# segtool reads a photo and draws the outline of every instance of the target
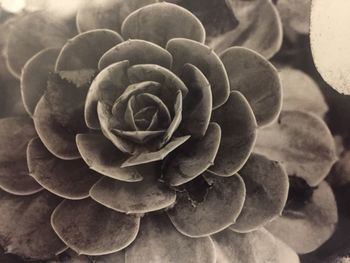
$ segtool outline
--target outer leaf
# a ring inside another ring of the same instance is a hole
[[[233,11],[239,23],[237,27],[230,31],[212,40],[209,44],[212,47],[219,53],[232,46],[242,46],[256,51],[268,59],[278,52],[282,43],[282,24],[277,10],[271,0],[257,0],[253,1],[235,0],[229,3],[230,7]]]
[[[311,4],[311,0],[295,0],[291,1],[285,0],[278,0],[276,6],[281,18],[284,30],[286,32],[287,36],[291,38],[295,38],[297,34],[308,34],[310,29],[310,22]]]
[[[296,110],[308,112],[316,114],[322,118],[328,110],[328,107],[322,94],[319,87],[313,79],[306,74],[299,70],[288,67],[282,67],[279,71],[283,88],[283,110]]]
[[[212,165],[216,156],[219,147],[221,136],[221,130],[219,125],[215,123],[210,123],[205,135],[205,136],[200,139],[191,140],[185,143],[167,157],[162,169],[163,180],[172,186],[177,186],[185,183],[193,179],[203,173],[208,167]]]
[[[94,29],[98,29],[107,28],[115,31],[120,32],[122,23],[127,16],[133,11],[138,9],[146,5],[158,2],[158,0],[130,0],[126,1],[116,0],[108,0],[100,1],[92,0],[94,1],[85,2],[79,9],[77,13],[76,19],[77,27],[79,32],[83,32],[88,31]]]
[[[241,92],[249,102],[255,115],[257,122],[259,126],[265,125],[276,119],[281,110],[282,102],[282,96],[281,83],[277,71],[274,66],[257,53],[248,49],[240,47],[233,47],[224,51],[220,56],[225,67],[228,75],[231,90],[237,90]]]
[[[44,146],[39,139],[34,139],[28,144],[27,155],[28,165],[31,176],[46,189],[55,194],[64,198],[71,199],[82,199],[89,196],[89,190],[100,177],[97,173],[91,171],[84,161],[80,160],[67,161],[59,159],[52,155]]]
[[[300,254],[308,253],[316,249],[324,243],[333,233],[338,219],[336,202],[332,190],[326,182],[322,182],[314,191],[310,201],[298,210],[285,210],[282,216],[276,219],[267,225],[267,229],[274,235],[279,238]]]
[[[140,262],[149,263],[159,262],[170,263],[174,262],[193,263],[215,263],[215,253],[213,245],[211,241],[208,237],[194,239],[182,235],[172,226],[170,220],[163,214],[151,214],[142,218],[139,235],[133,244],[126,249],[126,263]]]
[[[173,71],[178,74],[182,72],[185,64],[188,63],[192,64],[200,70],[208,80],[211,86],[213,99],[212,104],[215,109],[225,103],[229,95],[229,86],[228,77],[223,64],[218,56],[208,47],[202,44],[192,40],[183,38],[177,38],[169,41],[166,48],[173,56],[174,61],[173,64]]]
[[[85,119],[87,126],[91,129],[99,129],[100,125],[99,120],[97,114],[97,104],[98,100],[100,100],[110,104],[114,103],[115,99],[119,97],[124,91],[129,84],[127,74],[127,70],[129,67],[129,61],[120,61],[122,62],[115,63],[102,70],[94,79],[89,89],[86,99],[84,113],[85,111]]]
[[[211,176],[207,173],[203,174],[210,185],[205,196],[203,201],[194,205],[187,192],[179,193],[177,201],[174,207],[170,210],[168,212],[170,219],[178,231],[187,236],[194,237],[208,236],[221,231],[236,221],[237,218],[242,209],[245,197],[245,187],[243,181],[239,175],[235,175],[225,178],[226,177]]]
[[[187,136],[178,137],[174,138],[162,148],[156,151],[148,151],[144,152],[136,153],[127,159],[121,166],[123,168],[141,164],[162,160],[171,152],[184,143],[191,137],[189,135]]]
[[[74,83],[78,86],[82,86],[90,81],[93,74],[97,69],[99,60],[105,52],[114,46],[122,42],[123,40],[120,35],[113,31],[106,29],[98,29],[79,34],[67,42],[62,48],[57,60],[55,67],[55,71],[70,72],[72,73],[66,76],[68,80]],[[81,80],[81,74],[87,73],[87,76]]]
[[[34,259],[48,259],[52,257],[56,254],[64,250],[66,246],[61,242],[52,229],[50,223],[50,217],[52,212],[60,201],[59,198],[45,191],[37,194],[26,197],[14,196],[1,191],[0,194],[0,244],[7,252],[16,254],[22,257]]]
[[[23,68],[21,76],[21,90],[23,102],[28,114],[33,115],[36,106],[41,97],[44,93],[47,87],[47,84],[49,73],[54,71],[54,67],[57,57],[59,53],[59,49],[55,48],[49,48],[39,52],[26,62]]]
[[[136,216],[127,215],[113,211],[103,206],[88,198],[83,200],[75,201],[65,200],[56,208],[51,217],[51,222],[54,229],[58,236],[72,249],[79,254],[94,255],[102,255],[116,252],[128,246],[136,237],[139,227],[140,218]]]
[[[195,66],[191,64],[186,64],[183,68],[181,75],[181,79],[182,79],[189,90],[189,93],[184,100],[183,119],[180,127],[190,133],[192,137],[197,138],[204,136],[207,130],[211,116],[212,106],[212,96],[211,87],[207,79],[201,71]]]
[[[53,47],[59,47],[63,46],[67,39],[71,37],[76,33],[74,29],[70,27],[68,21],[63,20],[56,15],[48,12],[41,11],[39,12],[32,12],[25,15],[16,21],[10,33],[6,48],[6,52],[7,62],[10,70],[13,75],[19,78],[21,74],[21,70],[25,63],[35,54],[43,49]]]
[[[216,122],[220,125],[222,133],[220,145],[214,164],[209,170],[214,173],[221,176],[230,176],[239,171],[247,160],[252,150],[256,136],[256,120],[248,102],[240,92],[232,91],[229,98],[225,104],[212,113],[212,121]]]
[[[147,41],[134,39],[135,40],[130,39],[117,45],[106,52],[100,59],[97,67],[101,70],[110,65],[116,62],[119,62],[125,60],[129,61],[130,65],[145,64],[155,64],[170,69],[172,62],[172,57],[170,53],[156,44]]]
[[[236,233],[229,229],[227,229],[211,237],[215,245],[217,257],[217,263],[231,263],[233,258],[238,263],[247,263],[245,262],[254,263],[266,262],[273,263],[298,263],[299,261],[297,255],[293,252],[280,241],[275,239],[269,232],[264,229],[254,231],[249,233],[243,234]]]
[[[121,166],[126,157],[123,153],[118,150],[115,146],[102,135],[86,134],[78,134],[76,138],[77,145],[80,153],[82,157],[89,167],[94,170],[106,176],[122,181],[132,182],[141,181],[143,177],[140,173],[135,167],[125,168],[122,169]]]
[[[145,213],[162,209],[168,207],[174,203],[176,198],[175,192],[163,184],[157,181],[160,175],[160,169],[154,165],[140,167],[140,172],[144,178],[142,182],[136,182],[132,183],[124,182],[107,178],[103,178],[93,186],[90,192],[92,198],[103,205],[117,211],[127,213]]]
[[[244,181],[246,188],[246,197],[243,208],[236,222],[230,226],[231,229],[238,232],[248,232],[259,228],[281,214],[287,200],[289,184],[287,175],[282,166],[278,163],[270,160],[262,155],[252,154],[245,165],[240,171],[239,173]]]
[[[28,142],[34,137],[36,137],[36,133],[31,119],[23,117],[16,117],[14,118],[8,118],[0,119],[0,188],[10,193],[18,195],[29,195],[39,191],[43,188],[32,179],[29,174],[26,157],[26,150]]]
[[[305,112],[291,111],[283,111],[278,120],[274,125],[259,130],[257,142],[254,151],[267,156],[271,159],[279,161],[285,164],[288,175],[294,175],[303,178],[311,186],[316,186],[323,180],[330,170],[336,159],[335,152],[335,147],[333,138],[325,123],[320,118]]]
[[[180,37],[194,40],[203,43],[205,39],[205,31],[203,26],[199,20],[191,13],[185,9],[177,5],[164,2],[150,5],[141,8],[131,13],[123,22],[121,30],[122,34],[125,39],[141,39],[149,41],[164,47],[170,39]],[[180,20],[182,24],[178,24]]]
[[[48,88],[45,94],[38,103],[33,116],[35,127],[41,140],[51,153],[62,159],[76,159],[80,157],[75,142],[75,134],[86,131],[83,115],[84,102],[86,94],[84,90],[75,88],[73,84],[70,84],[56,75],[52,75],[48,83]]]

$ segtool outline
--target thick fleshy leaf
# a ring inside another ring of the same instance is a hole
[[[128,76],[131,83],[137,83],[145,81],[154,81],[162,84],[162,85],[168,89],[163,89],[164,91],[169,90],[168,93],[173,97],[177,90],[181,90],[184,98],[187,95],[188,91],[187,87],[180,78],[176,76],[173,72],[163,67],[157,65],[149,64],[144,64],[142,65],[135,65],[129,68],[128,72]],[[165,100],[166,106],[167,104]],[[165,95],[162,96],[165,97]],[[174,98],[169,98],[172,99]]]
[[[322,94],[316,82],[310,77],[306,74],[299,70],[288,67],[282,67],[279,71],[283,89],[283,101],[282,106],[283,110],[296,110],[315,113],[322,118],[328,110],[328,107]]]
[[[126,131],[115,129],[113,129],[113,132],[117,135],[121,137],[136,143],[142,144],[146,143],[151,140],[161,136],[165,134],[165,130],[151,131]]]
[[[191,193],[186,191],[182,193],[178,193],[178,197],[175,206],[167,212],[172,222],[178,231],[187,236],[194,237],[208,236],[221,231],[236,221],[237,218],[242,209],[245,198],[245,192],[246,192],[243,180],[239,175],[234,175],[230,177],[222,177],[209,175],[208,173],[204,173],[204,177],[210,186],[200,202],[195,202],[191,198]]]
[[[205,39],[205,30],[199,19],[187,10],[177,5],[164,2],[146,6],[131,13],[123,22],[121,30],[122,34],[125,39],[141,39],[149,41],[164,47],[171,38],[186,38],[203,43]]]
[[[69,199],[82,199],[89,196],[89,190],[100,177],[98,174],[90,170],[83,160],[77,160],[67,161],[59,159],[52,155],[45,147],[39,139],[34,139],[28,144],[27,155],[28,165],[30,174],[35,180],[47,190],[61,197]]]
[[[136,153],[127,159],[121,166],[123,168],[141,164],[162,160],[171,152],[184,143],[190,138],[189,134],[188,136],[176,137],[171,140],[162,148],[156,151],[148,151],[144,152]]]
[[[192,137],[197,138],[204,136],[208,127],[211,115],[212,109],[212,94],[211,87],[207,79],[201,71],[195,66],[191,64],[186,64],[183,68],[181,75],[181,79],[182,79],[189,90],[189,93],[184,100],[183,119],[180,127],[191,134]]]
[[[166,215],[162,214],[150,214],[142,218],[140,229],[137,239],[126,250],[126,263],[140,262],[149,263],[159,262],[170,263],[176,262],[189,263],[215,263],[215,252],[212,241],[207,237],[199,238],[195,239],[187,237],[179,233],[170,222]]]
[[[122,61],[111,65],[101,71],[94,79],[89,89],[86,100],[85,105],[85,120],[88,127],[92,129],[99,129],[100,125],[99,120],[97,114],[97,103],[99,99],[105,102],[110,104],[114,103],[115,99],[119,97],[124,91],[129,84],[127,74],[127,70],[129,67],[129,61]]]
[[[206,132],[205,136],[199,139],[193,139],[189,141],[181,146],[168,156],[162,169],[163,180],[171,186],[177,186],[185,183],[202,174],[207,168],[213,164],[220,144],[221,134],[221,130],[219,125],[215,123],[210,123]]]
[[[85,2],[80,7],[77,13],[76,19],[77,27],[79,32],[83,32],[88,31],[94,29],[98,29],[107,28],[113,30],[117,32],[121,32],[121,27],[122,23],[127,16],[132,12],[146,5],[151,4],[158,2],[158,0],[129,0],[127,1],[115,0],[93,1]]]
[[[121,164],[124,162],[126,157],[124,153],[120,152],[113,144],[102,135],[94,134],[78,134],[76,138],[77,145],[80,153],[82,157],[87,164],[91,169],[96,171],[106,176],[122,181],[130,182],[134,182],[141,181],[143,177],[138,170],[134,167],[125,168],[121,168]]]
[[[215,38],[209,43],[209,46],[213,47],[218,53],[224,51],[224,50],[233,46],[242,46],[254,50],[269,60],[274,54],[278,52],[281,46],[283,36],[281,19],[275,6],[271,0],[261,0],[251,1],[237,0],[235,1],[230,1],[230,5],[239,23],[233,30]]]
[[[244,182],[246,189],[246,197],[243,208],[235,223],[229,227],[236,232],[248,232],[259,228],[281,214],[287,200],[289,185],[288,177],[282,166],[278,163],[270,160],[264,156],[256,154],[252,154],[243,168],[239,172]]]
[[[175,102],[173,108],[174,115],[172,120],[161,141],[161,144],[162,146],[171,140],[172,136],[179,126],[182,120],[183,100],[182,94],[180,90],[178,90],[176,96]]]
[[[204,75],[208,80],[210,84],[213,98],[212,104],[215,109],[225,103],[228,98],[230,89],[229,84],[228,77],[224,66],[220,59],[213,50],[203,44],[184,38],[177,38],[169,41],[166,48],[172,55],[174,60],[173,65],[173,71],[178,74],[181,74],[186,63],[190,63],[197,67]]]
[[[125,153],[133,153],[135,150],[135,144],[130,141],[124,139],[119,136],[115,135],[111,130],[112,130],[112,126],[111,122],[113,119],[112,112],[112,107],[99,101],[97,105],[97,112],[101,127],[102,132],[106,138],[107,138],[121,151]]]
[[[49,73],[54,71],[55,63],[60,50],[56,48],[50,48],[41,51],[35,55],[30,59],[26,62],[23,68],[21,76],[21,90],[23,102],[28,114],[33,115],[36,106],[41,97],[44,93],[47,87],[47,84]]]
[[[240,92],[232,91],[226,103],[212,113],[212,120],[220,125],[222,134],[219,149],[213,166],[208,169],[214,173],[221,176],[231,176],[241,169],[247,160],[252,150],[256,137],[256,130],[257,124],[253,112],[250,107],[248,102]]]
[[[297,34],[308,34],[310,29],[310,22],[311,4],[311,0],[295,0],[291,1],[287,0],[278,0],[276,4],[277,9],[281,17],[282,22],[284,31],[289,38],[293,40],[296,38]]]
[[[29,176],[29,172],[26,157],[26,149],[29,141],[34,137],[36,137],[36,133],[31,119],[24,117],[15,117],[11,118],[5,118],[0,120],[0,188],[10,193],[18,195],[29,195],[41,190],[43,188],[38,184],[37,184],[33,178]]]
[[[145,64],[155,64],[169,69],[172,64],[172,57],[170,53],[166,50],[155,44],[144,40],[129,39],[128,41],[123,42],[107,51],[101,58],[98,64],[98,68],[101,70],[110,65],[116,62],[119,62],[125,60],[129,61],[130,65]]]
[[[215,245],[217,258],[217,263],[231,263],[233,258],[237,263],[259,263],[263,262],[276,263],[299,263],[298,256],[294,253],[280,241],[274,238],[269,232],[264,229],[257,230],[246,234],[236,233],[230,229],[227,229],[211,237]]]
[[[66,41],[76,33],[73,26],[67,21],[63,20],[55,14],[41,11],[37,12],[30,12],[19,19],[15,22],[9,36],[6,48],[7,61],[9,68],[14,75],[19,78],[21,74],[21,70],[25,63],[34,55],[38,52],[46,48],[63,46]]]
[[[280,116],[277,122],[270,126],[259,130],[256,145],[254,151],[269,157],[270,159],[282,162],[286,169],[288,175],[297,176],[302,178],[311,186],[316,186],[323,180],[330,170],[333,164],[336,160],[335,147],[333,138],[327,126],[319,117],[305,112],[293,111],[283,111]]]
[[[26,258],[37,259],[48,259],[67,248],[59,239],[54,232],[50,224],[50,217],[52,212],[60,201],[59,198],[45,191],[26,197],[15,196],[1,191],[0,194],[0,243],[7,253],[13,253]]]
[[[93,186],[90,192],[92,198],[103,205],[119,212],[128,213],[145,213],[160,210],[174,204],[176,197],[176,192],[157,180],[160,176],[160,167],[152,164],[148,166],[144,166],[140,171],[144,179],[140,182],[128,183],[130,182],[123,182],[107,178],[103,178]]]
[[[277,71],[271,63],[266,60],[259,54],[251,50],[240,47],[233,47],[224,51],[220,56],[221,59],[226,69],[228,76],[231,90],[237,90],[241,92],[248,101],[254,113],[259,126],[267,124],[273,121],[278,115],[281,109],[282,103],[282,96],[281,83]]]
[[[84,255],[78,255],[77,253],[70,249],[67,249],[62,253],[58,255],[54,258],[45,262],[46,263],[90,263],[91,261],[89,257]]]
[[[83,200],[75,201],[65,200],[53,211],[51,218],[51,223],[57,235],[72,249],[79,254],[94,255],[103,255],[119,251],[128,246],[136,237],[139,228],[140,218],[136,216],[123,214],[107,208],[88,198]]]
[[[105,52],[114,46],[122,42],[123,40],[119,34],[113,31],[106,29],[98,29],[82,33],[69,40],[63,47],[59,55],[54,69],[59,72],[70,72],[71,74],[66,75],[67,79],[78,86],[82,86],[90,81],[92,76],[98,68],[98,61]],[[87,73],[92,72],[85,77],[83,72]]]
[[[75,88],[75,86],[63,80],[58,75],[50,75],[47,90],[45,94],[40,100],[37,105],[33,117],[36,130],[41,140],[50,152],[59,158],[64,159],[78,159],[80,156],[75,143],[75,135],[87,130],[84,120],[84,103],[86,95],[85,90]]]
[[[155,81],[145,81],[129,85],[121,96],[115,100],[111,111],[112,115],[112,119],[109,120],[111,129],[119,129],[127,131],[128,129],[130,132],[130,126],[126,120],[125,115],[127,112],[128,104],[133,103],[130,105],[137,114],[142,111],[149,109],[152,114],[159,108],[162,112],[168,115],[168,124],[170,119],[169,117],[167,108],[163,101],[159,98],[163,92],[168,92],[168,88]],[[150,119],[149,115],[146,119]]]
[[[275,236],[279,238],[287,244],[298,253],[302,254],[310,252],[316,249],[324,243],[334,232],[338,218],[336,202],[332,190],[326,182],[322,182],[314,191],[310,200],[303,205],[303,206],[296,209],[288,209],[284,211],[282,216],[274,220],[265,227]]]

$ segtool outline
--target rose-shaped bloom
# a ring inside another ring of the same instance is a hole
[[[252,154],[258,128],[274,122],[281,109],[281,85],[276,69],[264,57],[245,47],[230,47],[219,55],[205,44],[205,30],[199,19],[185,9],[175,4],[127,0],[101,6],[92,4],[81,8],[76,15],[77,34],[71,22],[43,12],[31,13],[20,18],[10,33],[6,52],[8,65],[14,75],[20,76],[22,97],[26,110],[33,120],[26,117],[0,119],[1,189],[0,222],[0,244],[9,252],[31,259],[48,259],[68,248],[80,254],[94,256],[97,262],[185,262],[229,262],[234,257],[240,262],[253,262],[255,257],[282,263],[285,257],[298,261],[295,252],[261,227],[280,215],[287,200],[289,183],[286,171],[279,163],[257,153]],[[318,119],[319,129],[326,138],[320,144],[324,153],[322,175],[333,162],[332,149],[327,128]],[[257,152],[264,154],[264,139],[260,139]],[[289,143],[293,134],[280,132]],[[275,159],[276,152],[266,152]],[[17,227],[12,223],[22,218]],[[267,248],[270,253],[262,253]]]

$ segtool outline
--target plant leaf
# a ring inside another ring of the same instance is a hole
[[[271,159],[281,162],[285,167],[288,175],[301,177],[311,186],[316,186],[325,178],[336,160],[335,147],[333,138],[327,126],[319,117],[305,112],[293,111],[283,111],[280,116],[277,122],[270,126],[259,130],[256,145],[254,152],[267,156]]]
[[[102,255],[116,252],[128,246],[135,238],[139,229],[140,218],[136,216],[123,214],[104,207],[89,198],[77,201],[65,200],[54,210],[51,217],[51,221],[53,228],[59,237],[72,249],[79,254],[92,255]]]
[[[187,10],[177,5],[164,2],[149,5],[141,8],[131,13],[123,22],[121,30],[122,34],[125,39],[141,39],[152,42],[163,47],[164,47],[170,39],[181,37],[191,39],[203,43],[205,39],[205,29],[199,20],[191,13]]]
[[[147,263],[162,262],[202,263],[215,263],[215,253],[213,245],[211,241],[208,237],[194,239],[181,235],[172,225],[166,215],[162,214],[149,214],[142,218],[139,235],[133,244],[126,249],[126,263],[141,262]]]
[[[208,236],[221,231],[230,225],[235,222],[242,209],[245,198],[245,188],[243,180],[239,175],[235,175],[228,177],[211,176],[207,173],[204,173],[204,177],[208,182],[210,186],[208,189],[203,201],[193,204],[187,192],[179,193],[175,206],[167,212],[171,221],[179,232],[187,236],[195,238],[199,237]]]

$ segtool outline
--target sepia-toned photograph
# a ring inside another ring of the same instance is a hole
[[[345,0],[0,0],[0,263],[350,263],[350,2]]]

